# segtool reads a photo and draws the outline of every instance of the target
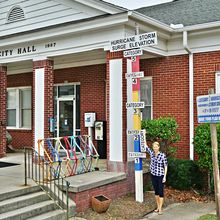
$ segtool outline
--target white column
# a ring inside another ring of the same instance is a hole
[[[189,112],[190,128],[190,160],[194,160],[194,146],[193,142],[194,134],[194,81],[193,62],[193,55],[191,52],[189,55],[189,97],[189,104],[190,108]]]
[[[134,110],[132,108],[128,108],[127,111],[127,129],[129,130],[133,130],[134,124],[133,120],[133,116]],[[128,78],[127,81],[127,102],[132,102],[132,78]],[[133,152],[134,150],[134,136],[132,135],[127,135],[127,152]],[[131,59],[127,59],[127,73],[131,73],[132,71],[132,64]],[[128,156],[128,161],[132,161],[135,159],[133,158],[129,158]]]
[[[110,156],[110,161],[114,161],[121,162],[123,161],[122,138],[122,128],[123,130],[122,123],[123,125],[122,120],[123,120],[122,115],[122,108],[123,110],[122,101],[122,70],[123,72],[122,65],[122,59],[115,59],[109,61],[109,65],[110,85],[110,92],[109,96],[110,100],[109,99],[110,119],[109,126],[110,146],[109,150]]]
[[[38,150],[38,145],[37,143],[38,139],[43,139],[44,137],[44,70],[45,72],[44,68],[39,68],[41,69],[35,69],[35,103],[34,122],[34,130],[35,128],[34,135],[34,141],[35,145],[34,147],[37,152]],[[41,154],[39,155],[43,155],[43,150],[41,149],[39,153]]]

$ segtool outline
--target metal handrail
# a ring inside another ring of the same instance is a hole
[[[66,209],[66,219],[68,220],[69,218],[69,191],[70,183],[63,178],[60,174],[60,169],[56,170],[53,168],[52,164],[45,160],[43,156],[39,155],[34,149],[30,148],[24,148],[25,171],[25,185],[29,184],[28,183],[28,179],[31,179],[45,191],[51,199],[53,199],[58,206],[62,209]],[[60,163],[59,166],[57,167],[61,167]]]

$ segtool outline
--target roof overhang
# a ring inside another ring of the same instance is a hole
[[[88,6],[99,10],[110,14],[120,13],[122,12],[129,11],[126,9],[118,6],[104,1],[90,0],[74,0],[77,2]]]

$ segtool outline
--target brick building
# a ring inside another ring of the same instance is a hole
[[[219,37],[220,25],[219,2],[215,0],[206,1],[202,0],[180,0],[155,6],[142,8],[132,11],[98,0],[90,0],[36,1],[30,0],[26,1],[16,0],[12,3],[8,1],[1,1],[0,35],[0,157],[4,157],[6,153],[6,128],[10,133],[13,139],[12,146],[16,148],[36,146],[36,139],[57,136],[87,134],[89,130],[85,127],[84,116],[86,112],[96,112],[96,120],[107,121],[107,158],[109,171],[126,171],[128,162],[127,152],[133,151],[133,142],[132,137],[127,137],[126,130],[132,128],[132,113],[126,109],[126,102],[131,101],[131,83],[127,82],[124,76],[131,68],[131,60],[123,57],[122,51],[110,52],[110,41],[134,35],[137,24],[141,33],[156,31],[158,38],[158,45],[150,47],[143,47],[144,53],[141,57],[140,68],[146,76],[141,80],[141,100],[145,101],[145,107],[142,113],[142,118],[154,118],[171,115],[175,117],[179,125],[179,132],[182,138],[178,143],[178,157],[189,159],[194,159],[194,150],[192,142],[194,133],[194,129],[197,124],[196,111],[196,96],[208,94],[208,88],[215,88],[219,91],[220,69],[220,41]],[[49,123],[49,118],[56,118],[56,132],[50,132]]]

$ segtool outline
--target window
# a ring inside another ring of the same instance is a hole
[[[215,89],[216,93],[220,94],[220,72],[217,72],[216,75],[216,89],[215,87],[216,91]]]
[[[142,111],[142,120],[148,119],[152,119],[152,78],[144,78],[140,80],[140,92],[141,102],[142,100],[145,104],[145,108]]]
[[[20,128],[31,129],[31,110],[32,112],[31,105],[32,105],[31,100],[31,88],[11,88],[7,90],[7,126],[10,128]]]

